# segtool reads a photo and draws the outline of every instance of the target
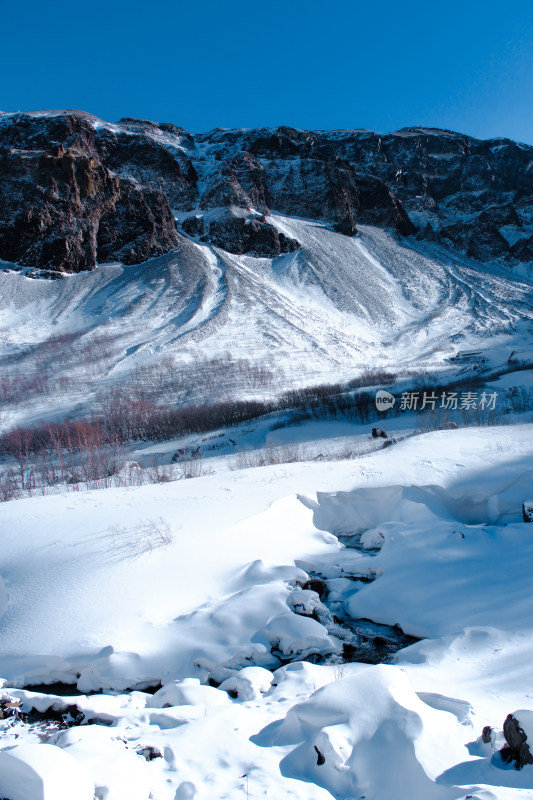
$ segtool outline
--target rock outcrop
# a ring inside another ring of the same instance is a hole
[[[227,210],[215,215],[194,215],[185,219],[182,224],[184,232],[193,237],[198,237],[200,241],[208,242],[231,253],[240,255],[245,254],[261,257],[276,257],[284,253],[292,252],[299,249],[299,243],[278,230],[262,216],[244,213],[239,213],[240,209],[232,206]]]
[[[533,755],[530,750],[527,733],[524,729],[526,726],[520,718],[521,711],[513,714],[509,714],[504,722],[503,731],[507,745],[501,750],[502,758],[506,761],[514,761],[517,770],[529,764],[533,764]],[[533,712],[521,712],[527,714],[528,722],[533,716]]]
[[[68,139],[68,146],[52,140],[44,141],[39,126],[22,125],[23,131],[19,131],[16,119],[11,126],[0,125],[0,256],[3,260],[63,272],[76,272],[93,268],[97,262],[116,260],[127,264],[138,263],[176,247],[178,240],[174,219],[167,199],[164,193],[148,185],[140,185],[131,178],[121,177],[102,164],[92,145],[94,131],[82,116],[79,126],[52,127],[48,134]],[[5,146],[11,132],[13,144],[26,147]],[[70,115],[62,121],[70,123]]]
[[[384,226],[400,236],[413,236],[431,246],[438,245],[482,262],[497,261],[508,266],[533,262],[533,148],[504,139],[482,141],[446,130],[410,128],[384,135],[363,130],[314,132],[285,127],[251,130],[218,130],[194,136],[175,125],[126,118],[113,125],[79,111],[0,114],[0,259],[69,273],[93,268],[96,263],[113,260],[134,264],[175,248],[179,244],[173,212],[180,212],[185,233],[236,254],[275,256],[294,250],[299,244],[282,233],[269,220],[269,212],[314,219],[349,237],[357,234],[357,225]],[[244,217],[231,209],[244,209]],[[218,220],[208,214],[216,209]]]

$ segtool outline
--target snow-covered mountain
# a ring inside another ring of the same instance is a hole
[[[286,128],[225,131],[193,136],[174,126],[127,119],[112,125],[78,111],[0,115],[0,270],[1,356],[10,376],[46,376],[59,387],[56,378],[92,363],[92,389],[112,384],[171,355],[181,365],[223,354],[274,369],[277,390],[311,381],[345,378],[368,366],[439,369],[463,350],[486,350],[492,364],[505,363],[513,351],[527,349],[531,338],[531,260],[533,189],[529,167],[533,148],[505,140],[481,141],[447,131],[410,129],[383,136],[366,131],[305,132]],[[234,375],[216,391],[247,390],[244,382]],[[53,358],[61,342],[66,343],[61,358]],[[62,280],[29,280],[54,276]]]
[[[224,353],[263,364],[275,361],[279,389],[308,381],[346,377],[365,366],[388,365],[440,368],[459,351],[491,347],[501,362],[530,341],[533,190],[530,170],[533,148],[505,140],[481,141],[447,131],[408,129],[384,136],[366,131],[305,132],[291,129],[221,130],[194,136],[175,126],[128,119],[112,125],[79,111],[0,114],[0,257],[5,261],[0,276],[3,359],[8,358],[10,374],[34,374],[36,349],[66,336],[75,354],[106,351],[95,374],[95,383],[118,379],[169,354],[183,362]],[[62,276],[64,280],[46,281],[27,278]]]

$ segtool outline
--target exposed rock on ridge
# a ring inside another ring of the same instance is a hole
[[[76,272],[93,268],[97,261],[119,260],[126,264],[138,263],[176,247],[178,240],[174,219],[164,192],[147,185],[140,185],[130,178],[121,177],[103,165],[93,147],[93,128],[74,115],[67,118],[68,125],[59,130],[55,127],[49,133],[70,139],[67,147],[55,141],[43,142],[42,132],[22,124],[23,132],[15,131],[14,144],[26,147],[8,146],[5,140],[15,125],[0,129],[0,257],[4,260],[66,272]]]
[[[270,257],[276,257],[284,253],[293,252],[301,247],[298,242],[279,231],[262,216],[246,212],[231,205],[230,208],[219,213],[201,215],[197,214],[186,218],[182,224],[183,230],[192,237],[197,237],[202,241],[207,241],[231,253],[240,255],[245,254]]]
[[[293,250],[298,244],[281,233],[268,220],[269,211],[318,220],[351,237],[359,224],[383,226],[482,261],[497,260],[509,265],[533,261],[533,148],[506,140],[483,141],[444,130],[412,128],[384,135],[361,130],[320,132],[302,131],[286,127],[252,130],[218,130],[195,136],[170,123],[157,123],[126,118],[110,125],[81,111],[0,114],[0,259],[69,272],[91,269],[96,263],[115,259],[131,265],[176,248],[179,240],[171,209],[182,214],[184,232],[234,253],[273,256]],[[244,209],[248,215],[235,214],[231,208]],[[218,220],[205,214],[217,209]]]

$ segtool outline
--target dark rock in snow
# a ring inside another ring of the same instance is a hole
[[[19,717],[21,713],[22,704],[20,700],[11,697],[7,695],[0,697],[0,720],[7,719],[13,717]]]
[[[506,761],[514,761],[517,769],[521,769],[524,765],[533,764],[533,756],[529,748],[526,734],[520,725],[520,721],[513,714],[509,714],[504,723],[503,730],[507,746],[501,750],[502,758]]]
[[[333,229],[337,232],[347,236],[354,236],[357,232],[357,230],[353,216],[348,215],[342,220],[334,224]]]
[[[310,590],[316,592],[322,602],[328,597],[329,591],[326,582],[319,578],[315,577],[311,578],[302,585],[302,590]]]
[[[432,242],[437,242],[438,238],[431,224],[428,221],[423,228],[416,234],[416,238],[420,240]]]
[[[96,239],[100,217],[109,210],[120,193],[118,179],[112,175],[93,158],[60,148],[54,154],[40,153],[21,154],[17,152],[4,152],[0,154],[0,173],[4,179],[0,182],[0,254],[5,260],[70,272],[93,268],[96,262]]]
[[[484,211],[474,220],[470,222],[459,222],[442,229],[440,233],[440,240],[466,252],[470,256],[481,261],[488,261],[503,257],[508,258],[511,254],[511,248],[508,242],[499,230],[505,223],[500,222],[501,217],[499,213],[500,209],[495,209],[493,214],[491,209]]]
[[[229,163],[224,164],[224,169],[217,173],[213,182],[209,184],[207,189],[202,198],[201,207],[207,209],[234,205],[264,213],[268,213],[270,198],[265,171],[262,165],[251,152],[243,152],[237,154]]]
[[[491,742],[492,734],[492,730],[491,726],[486,726],[483,728],[482,735],[482,739],[483,743],[489,743]]]
[[[316,750],[317,756],[317,765],[324,765],[326,760],[325,757],[315,744],[314,747],[315,752]]]
[[[529,523],[533,522],[533,499],[528,501],[524,501],[522,505],[522,510],[523,518],[524,522]]]
[[[131,181],[121,180],[119,184],[120,192],[112,208],[100,218],[97,236],[97,252],[99,262],[118,260],[125,264],[136,264],[158,255],[163,254],[178,246],[178,237],[173,216],[166,198],[162,192],[146,187],[140,191]]]
[[[116,130],[105,127],[99,127],[95,134],[94,147],[99,159],[106,167],[122,177],[132,180],[139,185],[148,186],[164,194],[172,208],[183,210],[196,207],[198,202],[197,174],[185,148],[191,148],[191,136],[179,128],[177,134],[167,129],[162,133],[159,126],[154,123],[132,120],[127,123],[126,130]],[[165,139],[175,139],[175,147],[169,146]]]
[[[41,722],[57,724],[58,728],[62,729],[81,724],[85,719],[85,715],[77,705],[71,704],[59,704],[56,702],[47,709],[43,711],[39,711],[32,707],[26,716],[24,720],[30,724]]]
[[[145,758],[146,761],[150,761],[164,757],[159,748],[149,745],[139,745],[135,747],[135,752],[139,755]]]

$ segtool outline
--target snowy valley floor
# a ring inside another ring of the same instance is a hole
[[[522,503],[533,496],[533,424],[432,432],[357,460],[298,463],[230,471],[164,484],[36,497],[0,504],[0,676],[5,680],[0,692],[6,718],[0,721],[0,797],[18,800],[122,800],[213,800],[269,797],[278,800],[422,800],[467,798],[511,800],[533,796],[533,764],[518,770],[500,760],[501,729],[508,713],[533,708],[533,525],[522,521]],[[420,640],[380,664],[345,662],[356,636],[344,627],[342,614],[400,628]],[[76,694],[66,697],[22,688],[55,683],[76,685]],[[67,729],[52,719],[54,710],[74,724]],[[492,742],[480,741],[483,727],[493,727]],[[9,698],[23,703],[10,717]]]

